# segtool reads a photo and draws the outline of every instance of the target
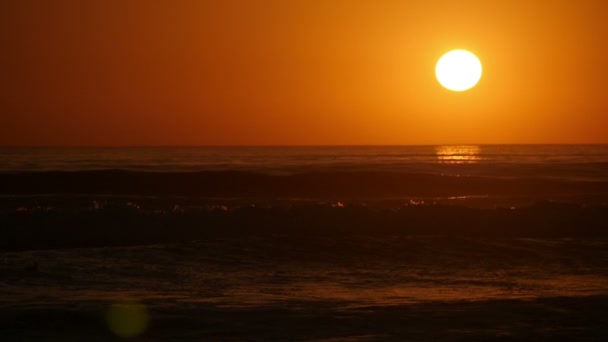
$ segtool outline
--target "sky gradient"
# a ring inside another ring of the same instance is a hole
[[[608,65],[608,5],[600,1],[539,0],[535,1],[319,1],[200,1],[26,0],[0,2],[0,39],[4,48],[0,58],[0,145],[124,146],[129,145],[265,145],[570,143],[608,143]],[[478,55],[485,69],[478,86],[461,94],[440,87],[433,74],[436,61],[447,51],[461,47]]]

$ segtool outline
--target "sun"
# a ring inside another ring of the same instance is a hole
[[[466,50],[458,50],[449,51],[439,59],[436,65],[435,71],[437,79],[442,86],[450,90],[459,92],[467,90],[475,86],[480,80],[482,73],[482,66],[480,60],[472,53]]]

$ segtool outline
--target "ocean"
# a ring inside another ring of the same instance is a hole
[[[442,174],[449,175],[503,177],[559,177],[569,179],[607,180],[608,145],[445,145],[441,146],[316,146],[298,147],[294,146],[274,147],[161,147],[60,148],[0,147],[0,172],[5,173],[57,171],[119,170],[149,172],[245,171],[271,173],[287,173],[333,171],[379,171]]]
[[[608,327],[608,145],[463,145],[453,146],[232,147],[0,148],[0,333],[4,340],[124,340],[300,341],[509,340],[605,340]]]

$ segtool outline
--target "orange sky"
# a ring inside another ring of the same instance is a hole
[[[0,2],[0,37],[3,47],[0,56],[0,145],[270,145],[505,143],[608,143],[608,4],[602,1],[541,0],[467,1],[364,1],[336,0],[218,1],[26,0]],[[434,75],[434,65],[443,52],[460,47],[476,53],[484,65],[484,74],[478,86],[464,93],[449,92],[438,84]]]

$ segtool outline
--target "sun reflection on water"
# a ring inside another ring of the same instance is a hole
[[[475,163],[481,161],[481,157],[480,154],[481,150],[479,146],[473,145],[446,145],[435,147],[437,159],[439,163],[449,163],[456,164]]]

